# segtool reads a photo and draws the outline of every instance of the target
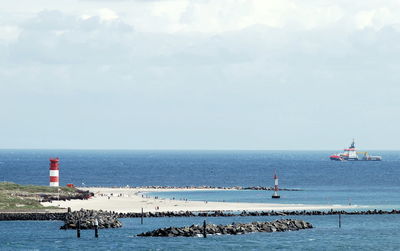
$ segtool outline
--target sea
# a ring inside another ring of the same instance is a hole
[[[60,185],[123,187],[130,186],[203,186],[230,187],[273,186],[273,174],[277,172],[280,187],[299,191],[280,191],[281,199],[275,200],[271,199],[272,192],[247,190],[231,191],[157,192],[148,195],[169,198],[208,201],[251,202],[298,204],[359,205],[363,210],[376,209],[388,210],[400,209],[400,151],[371,151],[375,155],[382,155],[383,161],[371,162],[357,161],[338,162],[329,160],[329,155],[336,151],[194,151],[72,150],[0,150],[0,180],[24,184],[49,185],[49,157],[60,157]],[[78,239],[74,231],[58,230],[63,223],[59,221],[20,221],[0,222],[0,250],[129,250],[321,250],[400,250],[400,215],[342,215],[341,227],[338,226],[338,216],[290,216],[293,218],[305,220],[313,224],[314,229],[279,233],[254,233],[236,236],[210,236],[206,238],[148,238],[135,236],[139,233],[162,227],[178,226],[189,226],[193,224],[202,224],[203,220],[216,224],[228,224],[235,222],[269,221],[287,217],[240,217],[144,218],[144,225],[140,224],[140,219],[122,219],[123,228],[101,230],[99,239],[94,238],[94,232],[89,230],[82,231],[82,237]]]

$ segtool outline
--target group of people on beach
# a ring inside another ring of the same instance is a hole
[[[108,201],[109,200],[113,197],[131,197],[132,195],[121,193],[97,193],[96,195],[100,197],[107,197]],[[137,196],[141,195],[142,198],[152,198],[152,197],[148,195],[139,191],[139,192],[134,193],[135,196]],[[172,197],[171,200],[176,200],[188,202],[188,199],[186,198],[180,198],[178,199],[174,197]],[[156,200],[165,200],[162,198],[160,199],[159,196],[154,196],[153,198]],[[160,206],[156,204],[155,209],[156,211],[160,210]],[[208,204],[208,201],[204,201],[205,204]]]
[[[131,197],[128,195],[126,195],[122,193],[119,193],[115,195],[114,193],[105,194],[103,193],[98,193],[97,196],[102,197],[108,197],[106,198],[111,199],[111,197]]]

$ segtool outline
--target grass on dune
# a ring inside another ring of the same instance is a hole
[[[2,192],[0,192],[0,209],[41,209],[45,207],[41,205],[38,200],[36,200],[28,198],[22,198],[14,196],[12,196],[6,193]]]
[[[11,210],[14,209],[39,209],[50,208],[44,206],[40,204],[39,199],[39,194],[71,194],[76,192],[76,188],[62,187],[51,187],[47,186],[27,185],[20,185],[15,183],[7,182],[0,182],[0,210],[3,209]]]
[[[41,186],[33,185],[22,185],[10,182],[0,182],[0,191],[12,191],[17,192],[38,193],[57,193],[58,191],[58,187]],[[76,190],[75,188],[63,187],[59,187],[60,191],[60,193],[67,192],[75,192]]]

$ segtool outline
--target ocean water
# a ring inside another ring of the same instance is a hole
[[[269,186],[273,185],[272,177],[275,169],[279,175],[281,187],[309,189],[331,188],[338,189],[382,189],[399,187],[400,163],[400,152],[373,152],[383,156],[384,161],[378,162],[340,162],[330,161],[328,157],[333,151],[164,151],[107,151],[47,150],[0,150],[0,180],[14,181],[18,183],[29,184],[48,185],[49,157],[60,157],[60,182],[63,186],[68,183],[79,185],[83,183],[88,186],[126,186],[163,185],[176,186],[199,185],[224,186]]]
[[[275,233],[254,233],[232,236],[227,235],[211,236],[205,239],[196,237],[192,238],[180,237],[175,238],[135,237],[139,233],[161,227],[178,226],[188,226],[194,224],[201,224],[204,219],[209,223],[220,224],[228,224],[237,222],[272,221],[280,217],[262,217],[196,218],[154,218],[144,219],[144,224],[140,225],[140,219],[122,219],[123,227],[119,229],[100,230],[98,239],[94,238],[94,230],[82,230],[80,239],[76,239],[76,232],[72,230],[57,230],[63,223],[59,221],[30,221],[0,222],[0,250],[7,250],[383,250],[398,250],[400,246],[399,229],[400,215],[352,215],[343,215],[342,220],[342,227],[338,229],[338,216],[301,216],[295,217],[313,223],[314,229],[289,232]]]
[[[281,203],[364,205],[371,208],[400,209],[400,152],[374,151],[373,155],[383,155],[383,162],[332,162],[327,158],[333,151],[160,151],[112,151],[44,150],[0,150],[0,179],[23,184],[48,185],[48,157],[60,157],[60,185],[71,183],[80,186],[140,186],[151,185],[174,186],[273,186],[273,172],[277,171],[281,187],[302,189],[302,191],[281,191]],[[214,249],[229,250],[258,250],[262,249],[309,250],[375,250],[384,247],[388,250],[399,249],[400,215],[374,215],[372,216],[343,216],[343,228],[337,229],[337,216],[325,216],[295,217],[308,220],[317,227],[313,230],[285,233],[263,233],[238,236],[214,236],[205,240],[200,238],[153,238],[147,239],[134,237],[137,233],[165,226],[183,226],[202,222],[202,218],[145,219],[145,224],[140,226],[138,219],[123,219],[124,228],[115,230],[103,230],[99,239],[95,240],[92,232],[84,232],[81,239],[77,240],[73,231],[58,231],[61,222],[0,222],[0,250],[17,249],[50,250],[86,248],[102,250],[115,249],[124,250],[128,248],[140,250]],[[196,200],[221,201],[270,202],[271,191],[229,191],[215,192],[202,191],[198,192],[156,193],[162,197],[186,198]],[[239,217],[237,218],[208,218],[213,223],[248,222],[258,220],[272,220],[268,217]]]
[[[271,198],[273,191],[254,191],[250,190],[236,191],[190,191],[149,193],[150,196],[157,196],[161,198],[166,198],[180,200],[189,199],[187,200],[208,201],[231,202],[247,202],[270,203],[295,204],[308,204],[313,205],[317,204],[336,205],[356,205],[360,208],[348,209],[349,211],[356,210],[366,210],[373,209],[390,210],[400,208],[400,189],[396,188],[392,189],[388,188],[378,191],[369,190],[349,189],[338,190],[322,188],[320,189],[309,189],[301,191],[279,191],[281,198],[278,200]]]

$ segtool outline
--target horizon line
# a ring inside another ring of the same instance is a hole
[[[0,146],[0,150],[87,150],[91,150],[96,151],[96,150],[119,151],[343,151],[341,150],[329,149],[325,148],[321,149],[282,149],[278,148],[274,149],[251,149],[229,148],[210,149],[198,148],[186,148],[188,149],[180,148],[1,148]],[[366,149],[368,148],[359,151],[400,151],[400,149]]]

